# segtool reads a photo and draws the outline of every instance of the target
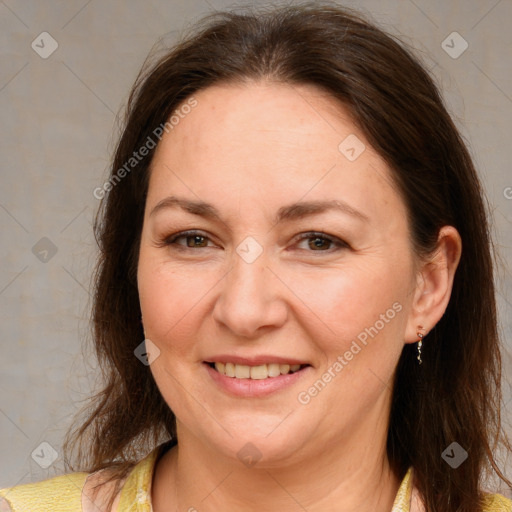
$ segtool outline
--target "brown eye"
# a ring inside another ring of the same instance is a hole
[[[321,233],[305,233],[300,237],[299,242],[306,240],[307,242],[307,247],[309,248],[309,252],[335,252],[329,249],[333,246],[337,246],[335,250],[342,248],[349,248],[348,244],[341,240],[335,237]]]
[[[187,232],[181,232],[170,236],[165,239],[163,245],[171,247],[180,250],[192,249],[197,248],[204,248],[208,247],[208,241],[211,241],[208,237],[194,231],[189,231]],[[181,239],[185,240],[185,243],[179,242]]]
[[[187,241],[187,246],[190,247],[203,247],[205,246],[204,241],[208,239],[205,237],[198,235],[191,235],[193,236],[179,237],[180,238],[185,238]]]
[[[310,242],[309,242],[308,246],[313,249],[317,249],[328,248],[327,246],[329,246],[333,243],[332,241],[322,237],[316,237],[314,238],[309,238]]]

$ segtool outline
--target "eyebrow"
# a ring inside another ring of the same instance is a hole
[[[285,221],[290,221],[309,216],[320,214],[332,210],[339,211],[357,218],[365,222],[369,222],[369,217],[360,211],[354,208],[345,202],[340,200],[329,200],[325,201],[303,201],[284,206],[279,209],[274,219],[275,224]],[[162,210],[172,208],[180,208],[189,213],[224,223],[218,210],[211,204],[201,201],[194,201],[187,199],[174,196],[170,196],[163,199],[157,203],[150,213],[150,217]]]

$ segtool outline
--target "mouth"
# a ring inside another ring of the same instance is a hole
[[[228,362],[214,362],[204,361],[208,366],[220,374],[224,376],[236,379],[255,380],[262,380],[273,379],[284,375],[293,374],[298,372],[311,365],[307,364],[293,364],[273,363],[256,365],[252,366],[239,364]]]

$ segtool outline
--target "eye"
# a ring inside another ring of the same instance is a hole
[[[307,241],[307,247],[312,250],[308,252],[333,252],[340,249],[345,248],[349,248],[349,245],[345,242],[336,237],[331,236],[324,233],[318,232],[308,232],[310,233],[305,233],[300,236],[299,242]],[[330,245],[331,248],[333,245],[337,247],[333,250],[328,250]]]
[[[170,247],[177,250],[202,249],[214,246],[209,244],[210,238],[201,232],[193,230],[187,231],[176,233],[166,237],[159,245]],[[326,252],[330,253],[345,248],[349,248],[348,244],[339,238],[320,232],[308,232],[300,235],[298,239],[299,243],[307,242],[307,252]]]
[[[177,233],[168,237],[164,240],[162,245],[168,246],[172,246],[179,250],[184,250],[196,248],[203,248],[208,247],[207,242],[209,238],[200,232],[196,231],[187,231],[183,232]],[[185,244],[177,242],[182,239],[185,239]]]

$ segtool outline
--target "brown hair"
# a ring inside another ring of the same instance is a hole
[[[420,492],[429,512],[478,512],[482,508],[481,477],[492,468],[507,485],[512,485],[499,470],[493,454],[500,440],[508,451],[512,449],[501,424],[501,363],[493,280],[493,254],[481,185],[468,151],[444,105],[435,83],[409,49],[355,12],[329,3],[316,2],[257,11],[215,13],[204,18],[156,64],[143,66],[128,100],[125,125],[112,162],[111,179],[180,105],[198,91],[221,81],[241,83],[262,80],[291,84],[311,84],[321,88],[350,109],[354,119],[377,152],[388,163],[408,209],[410,229],[418,257],[432,253],[441,226],[453,225],[461,235],[463,250],[446,313],[424,339],[423,364],[417,365],[414,344],[405,344],[396,370],[387,444],[389,461],[400,480],[410,465],[414,468]],[[140,457],[162,440],[176,437],[175,418],[157,388],[149,368],[134,357],[134,349],[144,340],[136,279],[140,239],[153,150],[121,179],[116,181],[100,204],[94,226],[100,253],[95,280],[93,315],[93,341],[106,383],[103,390],[91,399],[87,419],[66,437],[65,452],[79,444],[78,463],[82,470],[91,471],[111,467],[115,476],[125,476]],[[456,469],[451,468],[440,455],[455,440],[469,453],[467,460]]]

